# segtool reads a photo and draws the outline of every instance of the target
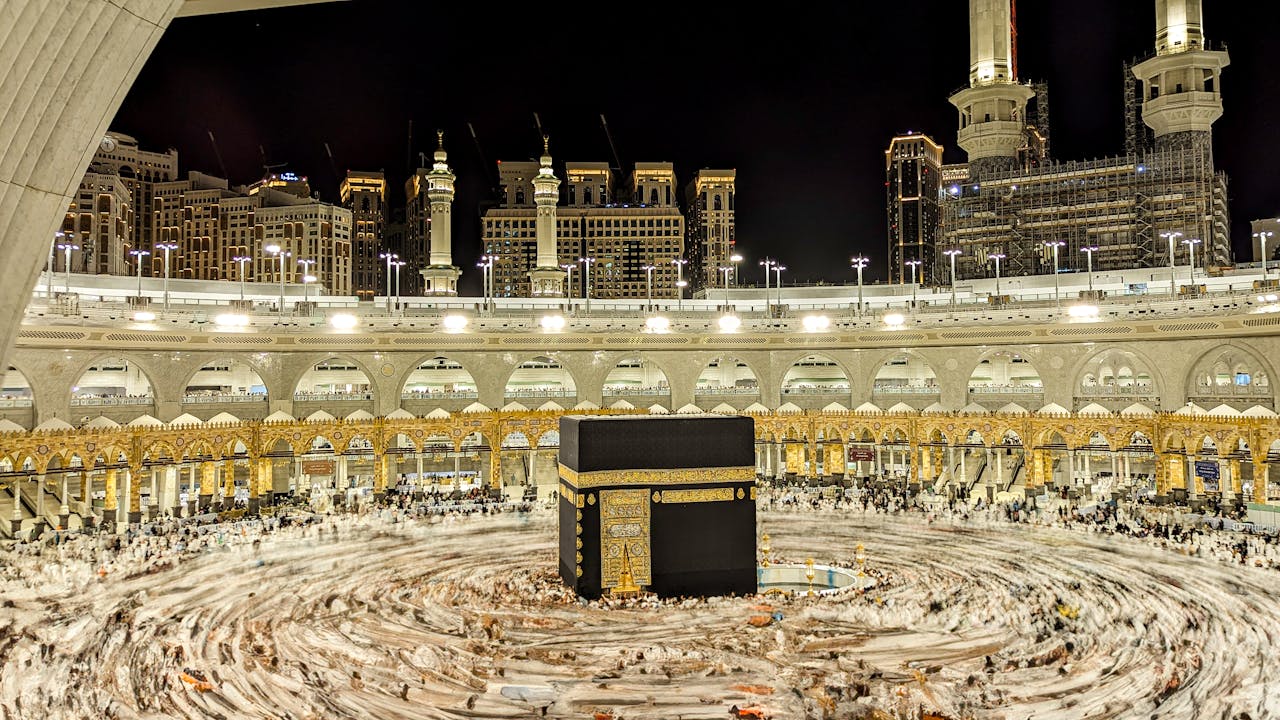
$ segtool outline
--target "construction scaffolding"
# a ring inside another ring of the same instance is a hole
[[[1058,272],[1086,271],[1091,254],[1093,270],[1164,266],[1169,263],[1168,233],[1175,233],[1174,262],[1186,266],[1193,247],[1198,267],[1230,264],[1225,175],[1214,172],[1210,133],[1187,133],[1173,141],[1135,154],[1097,160],[1061,162],[1046,160],[1037,167],[994,173],[949,185],[944,194],[942,241],[945,249],[961,249],[956,261],[956,279],[986,278],[994,274],[990,256],[1002,252],[1001,275],[1010,276],[1053,273],[1055,266],[1053,243],[1057,243]],[[949,257],[937,252],[934,277],[949,277]],[[1192,239],[1201,241],[1196,247],[1181,243]],[[1081,250],[1087,247],[1098,249],[1087,254]]]

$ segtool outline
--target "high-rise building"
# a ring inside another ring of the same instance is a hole
[[[907,283],[914,276],[917,282],[925,284],[931,277],[941,218],[941,173],[943,148],[926,135],[910,133],[893,138],[885,152],[886,162],[887,221],[888,237],[888,282],[893,283]]]
[[[429,265],[432,211],[429,189],[431,185],[431,168],[419,167],[405,182],[406,203],[405,208],[405,234],[400,248],[394,251],[405,265],[400,267],[400,296],[417,296],[423,294],[424,281],[421,271]],[[386,272],[385,261],[382,272]]]
[[[383,172],[348,171],[340,186],[340,198],[343,206],[352,212],[352,290],[360,300],[370,300],[382,291],[383,272],[379,254],[384,251],[384,236],[386,221],[387,187]]]
[[[721,170],[701,169],[686,187],[686,240],[685,245],[690,272],[688,278],[692,291],[720,286],[721,267],[728,267],[736,241],[735,228],[735,193],[736,171],[732,169]]]
[[[1269,264],[1268,269],[1275,267],[1274,261],[1280,254],[1280,219],[1274,218],[1251,220],[1251,228],[1252,240],[1250,260],[1254,262],[1259,262],[1263,261],[1265,243],[1265,254]]]
[[[1087,161],[1028,160],[1038,141],[1025,112],[1026,102],[1037,95],[1031,86],[1019,84],[1005,57],[1010,54],[1009,0],[970,0],[970,87],[951,97],[960,112],[959,144],[970,157],[964,176],[944,166],[942,245],[956,251],[956,278],[990,277],[992,255],[1002,255],[1002,274],[1015,275],[1076,271],[1168,266],[1171,260],[1183,266],[1194,260],[1199,267],[1230,263],[1225,175],[1214,171],[1210,125],[1221,113],[1219,73],[1229,63],[1225,50],[1210,50],[1203,40],[1200,0],[1158,0],[1156,4],[1157,46],[1155,56],[1130,66],[1140,88],[1131,84],[1126,91],[1132,96],[1126,119],[1126,155]],[[934,278],[948,278],[951,257],[935,252]],[[1142,122],[1151,130],[1150,139],[1132,125],[1132,104],[1140,99]]]
[[[646,298],[651,287],[654,298],[675,298],[675,280],[678,268],[671,261],[683,256],[684,218],[674,201],[676,182],[671,163],[637,163],[625,190],[617,189],[613,170],[604,162],[570,162],[565,164],[564,205],[556,208],[554,229],[555,255],[562,266],[569,265],[567,294],[571,297],[585,297],[589,274],[591,298]],[[528,297],[532,292],[528,275],[537,263],[538,210],[529,204],[534,185],[530,164],[507,162],[499,164],[504,204],[484,213],[483,228],[484,254],[494,256],[495,295],[502,297]]]
[[[304,199],[311,199],[311,189],[307,177],[298,175],[292,172],[270,173],[247,187],[244,194],[255,195],[266,188],[285,193]]]
[[[133,258],[128,252],[133,249],[134,213],[131,194],[125,182],[112,167],[94,164],[90,166],[70,204],[62,226],[63,242],[79,248],[71,251],[70,266],[73,272],[97,274],[127,274],[133,271]],[[67,257],[65,252],[57,252],[54,257],[54,269],[66,270]]]
[[[264,246],[276,246],[292,255],[283,263],[285,283],[302,283],[304,275],[309,274],[332,295],[351,295],[352,261],[351,245],[352,215],[350,210],[269,188],[263,188],[256,194],[263,202],[256,212]],[[252,255],[258,258],[257,281],[280,281],[281,264],[276,256],[260,250]],[[310,266],[302,265],[303,260],[314,261]]]
[[[154,235],[152,223],[154,219],[153,204],[155,183],[171,181],[178,179],[178,152],[173,148],[164,153],[140,150],[136,139],[120,132],[109,131],[104,137],[90,164],[116,173],[129,191],[133,213],[130,236],[135,247],[149,249],[158,241]]]
[[[170,277],[209,280],[239,279],[240,265],[232,259],[238,256],[250,256],[258,245],[261,233],[257,228],[256,211],[262,199],[231,189],[227,180],[196,172],[189,172],[187,179],[154,184],[153,221],[156,243],[177,245],[170,258]],[[151,258],[151,274],[163,274],[163,253],[153,251]]]

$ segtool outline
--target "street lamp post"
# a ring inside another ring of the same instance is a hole
[[[584,265],[584,274],[585,310],[588,314],[590,310],[591,288],[590,269],[596,259],[591,257],[580,257],[578,261]]]
[[[652,290],[652,273],[657,267],[651,264],[641,267],[646,273],[647,297],[646,312],[651,311],[653,303]]]
[[[851,258],[852,266],[857,270],[858,302],[857,315],[861,317],[863,310],[863,270],[869,262],[869,259],[864,256],[859,255]]]
[[[682,304],[684,289],[688,285],[687,281],[680,279],[676,281],[676,287],[678,295],[678,299],[677,308],[678,312],[682,312]]]
[[[164,250],[164,271],[163,294],[163,306],[166,311],[169,307],[169,298],[168,283],[170,272],[170,254],[172,250],[175,250],[179,247],[174,243],[161,243],[156,245],[157,248]]]
[[[572,300],[574,296],[574,291],[572,279],[573,272],[576,268],[576,264],[572,263],[567,263],[559,266],[561,269],[566,271],[566,288],[565,295],[569,312],[572,312]]]
[[[1000,261],[1005,258],[1007,254],[1001,253],[994,253],[987,256],[995,261],[995,296],[1001,297],[1000,278],[1001,280],[1000,269]]]
[[[1201,243],[1200,239],[1190,238],[1181,242],[1189,247],[1190,281],[1193,285],[1195,281],[1195,272],[1196,264],[1195,260],[1196,252],[1196,246]]]
[[[904,262],[911,270],[912,298],[911,305],[913,311],[917,304],[917,267],[923,264],[923,261],[916,259],[915,259]]]
[[[395,285],[394,289],[395,295],[395,307],[402,312],[401,304],[400,283],[399,275],[401,267],[407,264],[408,261],[398,260],[391,264],[395,267]]]
[[[68,236],[64,231],[56,231],[50,245],[48,259],[45,276],[46,290],[46,298],[50,300],[53,296],[52,284],[54,278],[55,270],[54,257],[55,247],[60,247],[62,239]]]
[[[397,253],[384,252],[379,254],[379,259],[385,259],[386,263],[386,286],[387,308],[388,314],[391,310],[392,284],[392,262],[398,259]]]
[[[142,297],[142,268],[143,258],[150,255],[150,251],[136,249],[130,250],[130,254],[134,256],[137,275],[137,297]]]
[[[69,243],[60,243],[57,247],[65,253],[64,261],[65,279],[65,288],[64,292],[69,295],[70,293],[71,269],[70,264],[72,251],[80,248],[79,244]]]
[[[743,255],[734,253],[736,254],[731,255],[729,259],[732,264],[733,272],[733,283],[735,287],[739,284],[738,271],[738,265],[743,261]]]
[[[1176,295],[1176,277],[1175,254],[1175,242],[1177,238],[1181,237],[1183,233],[1179,232],[1162,232],[1159,236],[1168,240],[1169,250],[1170,284],[1170,293],[1171,297]]]
[[[781,282],[781,273],[788,268],[776,262],[773,268],[776,274],[776,280],[775,285],[777,292],[777,305],[781,311],[782,303],[781,291],[782,287]]]
[[[252,258],[245,256],[234,256],[231,261],[239,263],[239,272],[238,270],[240,289],[240,299],[243,303],[245,299],[245,266]]]
[[[770,286],[770,268],[777,262],[767,257],[757,263],[765,269],[765,284],[766,316],[770,315],[770,296],[769,292]]]
[[[950,257],[950,264],[951,306],[954,311],[956,303],[956,256],[962,254],[962,250],[957,248],[952,248],[943,252]]]
[[[721,266],[717,269],[723,274],[723,286],[726,310],[728,309],[730,304],[729,295],[729,276],[733,269],[731,266]]]
[[[493,265],[493,258],[483,254],[476,266],[482,269],[482,298],[484,311],[487,313],[489,309],[490,275]],[[390,272],[388,269],[388,280],[390,277]],[[390,296],[390,291],[388,285],[388,296]]]
[[[1262,273],[1264,282],[1268,279],[1268,256],[1266,250],[1268,238],[1275,234],[1271,231],[1261,231],[1253,234],[1253,237],[1259,238],[1261,247],[1262,267]]]
[[[1056,306],[1060,309],[1059,278],[1058,279],[1059,267],[1059,249],[1066,245],[1065,241],[1048,241],[1043,244],[1052,249],[1053,259],[1054,293]]]
[[[1087,254],[1087,263],[1088,289],[1091,293],[1093,290],[1093,274],[1092,259],[1093,253],[1099,250],[1098,245],[1089,245],[1081,248],[1081,251]]]
[[[303,267],[302,279],[304,292],[304,303],[309,302],[308,282],[307,278],[312,277],[310,274],[309,269],[316,261],[312,259],[300,259],[297,263]]]

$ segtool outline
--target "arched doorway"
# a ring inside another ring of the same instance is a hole
[[[206,420],[222,412],[228,412],[244,419],[257,419],[266,416],[268,397],[266,387],[256,370],[247,363],[234,359],[220,359],[205,363],[189,378],[183,392],[182,411]]]
[[[1136,403],[1159,409],[1160,398],[1151,371],[1145,362],[1133,352],[1112,348],[1098,354],[1086,363],[1078,376],[1075,389],[1075,410],[1093,402],[1116,412]]]
[[[759,381],[753,370],[743,360],[730,356],[723,356],[711,360],[702,370],[696,382],[694,392],[696,405],[705,409],[722,403],[726,403],[740,410],[759,400]]]
[[[547,356],[539,356],[522,363],[513,371],[504,388],[504,400],[511,401],[533,400],[537,406],[544,399],[551,398],[562,399],[572,402],[577,394],[575,381],[570,373],[559,361]],[[562,400],[558,403],[568,407]],[[528,402],[521,403],[529,407]]]
[[[783,376],[781,390],[785,402],[789,402],[806,409],[818,409],[832,402],[837,402],[847,405],[850,401],[850,385],[847,375],[835,361],[828,357],[818,354],[812,354],[799,359],[790,366]]]
[[[620,399],[624,399],[639,407],[646,407],[655,403],[670,407],[670,387],[665,373],[653,362],[638,356],[633,356],[619,361],[606,377],[603,387],[603,396],[606,406]]]
[[[1043,406],[1043,383],[1038,372],[1028,359],[1019,352],[999,350],[982,358],[975,367],[968,382],[969,400],[993,411],[1012,402],[1027,408],[1038,408]]]
[[[23,373],[10,365],[3,378],[3,387],[0,391],[0,417],[15,423],[27,429],[34,427],[35,413],[33,392],[29,382]]]
[[[372,380],[356,362],[340,357],[331,357],[317,362],[302,375],[294,389],[294,416],[306,417],[316,411],[323,410],[336,417],[345,417],[356,410],[374,411],[374,396]]]
[[[940,401],[941,391],[932,367],[922,359],[912,353],[901,353],[884,362],[878,370],[873,382],[872,395],[872,402],[882,408],[888,408],[901,402],[920,410]]]
[[[71,389],[71,411],[76,424],[82,424],[101,414],[121,424],[145,414],[154,414],[154,398],[152,384],[146,374],[132,361],[121,358],[105,358],[96,360],[85,369]]]
[[[1225,347],[1202,356],[1193,369],[1188,384],[1188,400],[1207,408],[1222,404],[1226,404],[1238,410],[1243,410],[1254,405],[1260,405],[1274,410],[1274,398],[1269,383],[1269,375],[1263,362],[1251,353],[1235,347]]]
[[[405,410],[422,417],[438,407],[454,413],[478,399],[478,391],[472,375],[458,362],[443,356],[437,356],[421,362],[407,377],[401,392],[401,405]]]

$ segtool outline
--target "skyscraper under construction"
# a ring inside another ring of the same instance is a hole
[[[1225,48],[1204,40],[1201,0],[1156,0],[1155,54],[1126,67],[1126,146],[1124,155],[1088,161],[1055,161],[1048,156],[1047,93],[1040,87],[1018,81],[1011,19],[1011,0],[970,0],[970,84],[949,99],[959,112],[958,145],[967,153],[968,164],[941,167],[941,224],[936,247],[917,258],[932,263],[935,282],[949,281],[953,254],[957,280],[992,276],[993,256],[1000,255],[1004,275],[1042,274],[1085,269],[1091,263],[1094,270],[1195,264],[1201,268],[1231,263],[1225,174],[1215,171],[1212,147],[1212,124],[1221,114],[1220,74],[1230,61]],[[890,241],[893,245],[894,198],[889,197]],[[891,266],[890,277],[902,277]]]

